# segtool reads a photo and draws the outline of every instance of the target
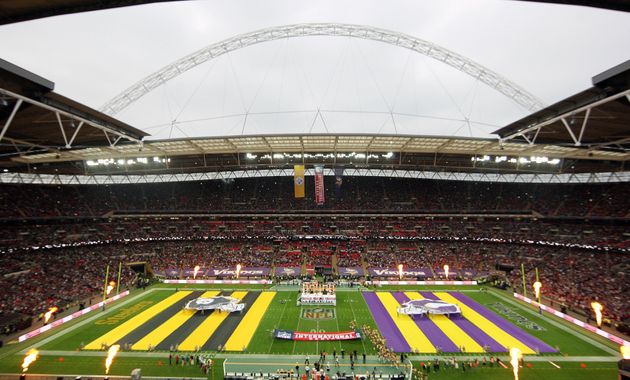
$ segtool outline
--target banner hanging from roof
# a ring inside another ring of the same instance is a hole
[[[341,196],[341,189],[343,182],[343,178],[344,168],[342,167],[336,167],[335,169],[334,167],[335,183],[335,198],[340,200]]]
[[[304,198],[305,192],[304,165],[294,165],[294,192],[295,198]]]
[[[315,177],[315,201],[317,205],[323,205],[325,201],[324,194],[324,174],[322,165],[314,165]]]

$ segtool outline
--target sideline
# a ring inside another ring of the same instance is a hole
[[[541,315],[519,303],[493,290],[490,290],[491,293],[509,303],[520,308],[521,309],[532,315],[540,317],[549,323],[592,345],[603,350],[612,355],[618,356],[618,351],[613,349],[606,345],[595,340],[591,337],[583,333],[565,325],[553,319],[548,314],[550,313],[544,313]]]
[[[557,356],[553,355],[533,356],[524,356],[525,362],[546,362],[550,360],[557,362],[618,362],[621,356]],[[297,360],[303,360],[307,355],[303,354],[299,355],[256,354],[217,353],[200,352],[200,354],[209,354],[211,357],[219,359],[262,359],[289,360],[294,363]],[[106,357],[108,352],[102,351],[72,351],[44,350],[39,352],[41,356],[64,356],[87,357]],[[117,354],[117,357],[154,358],[168,358],[169,351],[159,352],[144,352],[122,351]],[[421,360],[438,359],[442,360],[452,356],[446,355],[411,355],[407,357],[413,361]],[[459,359],[486,359],[491,355],[471,355],[461,356],[454,356]],[[509,362],[509,356],[503,355],[498,355],[499,359]],[[378,356],[374,355],[367,355],[366,358],[378,360]]]
[[[29,350],[48,343],[51,341],[62,337],[68,333],[86,324],[91,322],[96,319],[106,316],[131,302],[135,301],[139,298],[144,297],[157,290],[152,288],[145,291],[141,292],[134,296],[126,299],[122,302],[111,307],[107,308],[105,313],[97,313],[88,318],[81,321],[46,338],[20,351],[21,354],[25,354]],[[4,356],[0,356],[1,359]]]

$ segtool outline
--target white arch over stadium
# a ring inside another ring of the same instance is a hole
[[[260,43],[288,38],[311,36],[327,36],[350,37],[381,42],[411,50],[448,65],[480,81],[504,95],[529,111],[533,111],[543,108],[544,103],[522,87],[493,71],[470,59],[431,42],[405,34],[397,32],[364,25],[333,23],[307,23],[272,27],[235,36],[208,46],[179,59],[144,78],[105,103],[99,110],[110,115],[115,115],[156,88],[185,72],[201,64],[230,52]]]

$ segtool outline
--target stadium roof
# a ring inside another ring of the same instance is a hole
[[[157,2],[166,1],[164,0],[117,0],[113,1],[91,0],[26,0],[10,1],[0,1],[0,25],[59,15],[91,11]]]
[[[569,97],[519,120],[494,132],[504,141],[513,140],[518,140],[530,143],[553,144],[568,146],[580,147],[591,152],[597,150],[623,153],[627,154],[630,148],[630,59],[592,78],[593,87]]]
[[[14,23],[46,17],[105,9],[114,8],[167,1],[165,0],[120,0],[112,1],[90,0],[34,0],[6,1],[0,1],[0,25]],[[627,0],[603,0],[599,1],[585,0],[523,0],[527,1],[586,6],[622,11],[628,11],[630,7]]]
[[[536,144],[532,145],[521,142],[501,142],[495,139],[436,136],[346,134],[306,134],[296,135],[235,136],[145,141],[142,146],[126,143],[113,146],[92,147],[83,149],[75,149],[64,152],[32,154],[15,157],[14,162],[33,163],[126,158],[153,156],[170,157],[196,155],[275,153],[388,153],[413,154],[417,153],[465,155],[469,157],[477,155],[526,156],[545,156],[551,158],[561,158],[622,161],[628,159],[630,155],[619,152],[601,151],[588,151],[576,147]]]
[[[75,101],[54,92],[54,83],[46,79],[4,60],[0,59],[0,154],[6,157],[44,151],[55,153],[72,147],[101,146],[122,139],[139,142],[148,134],[129,125]]]

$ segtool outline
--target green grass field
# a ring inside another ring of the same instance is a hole
[[[539,355],[528,360],[532,368],[522,368],[521,379],[616,379],[617,347],[597,335],[588,333],[553,316],[539,314],[531,307],[512,298],[509,293],[494,291],[478,291],[478,287],[415,287],[383,287],[378,290],[431,290],[435,291],[464,290],[467,296],[551,346],[559,349],[559,353]],[[80,346],[98,338],[110,330],[132,318],[139,313],[167,298],[177,290],[189,289],[193,290],[214,289],[228,292],[232,290],[259,290],[269,287],[192,285],[185,287],[160,284],[145,291],[137,291],[111,305],[104,311],[96,311],[23,343],[8,344],[0,350],[0,373],[19,373],[21,361],[27,348],[34,347],[41,351],[41,356],[31,367],[30,372],[44,374],[95,375],[104,374],[104,351],[79,351]],[[319,352],[342,351],[375,354],[375,349],[368,340],[321,342],[288,341],[273,338],[272,330],[279,329],[314,332],[327,332],[348,330],[352,319],[360,325],[377,326],[361,293],[357,290],[337,291],[337,307],[321,307],[325,319],[309,319],[296,304],[298,290],[285,290],[281,286],[261,320],[246,350],[241,353],[218,353],[214,369],[208,377],[222,379],[221,358],[237,355],[275,355],[277,359],[289,362],[302,361],[305,354],[315,358]],[[168,351],[154,352],[120,352],[111,370],[111,375],[128,375],[133,368],[142,368],[144,376],[183,377],[205,377],[197,367],[168,365]],[[429,373],[431,379],[513,379],[511,369],[480,367],[465,371],[452,369]],[[443,355],[466,361],[471,356],[459,353]],[[420,359],[426,360],[426,356],[411,356],[412,364],[417,365]],[[562,368],[557,369],[550,361]]]

